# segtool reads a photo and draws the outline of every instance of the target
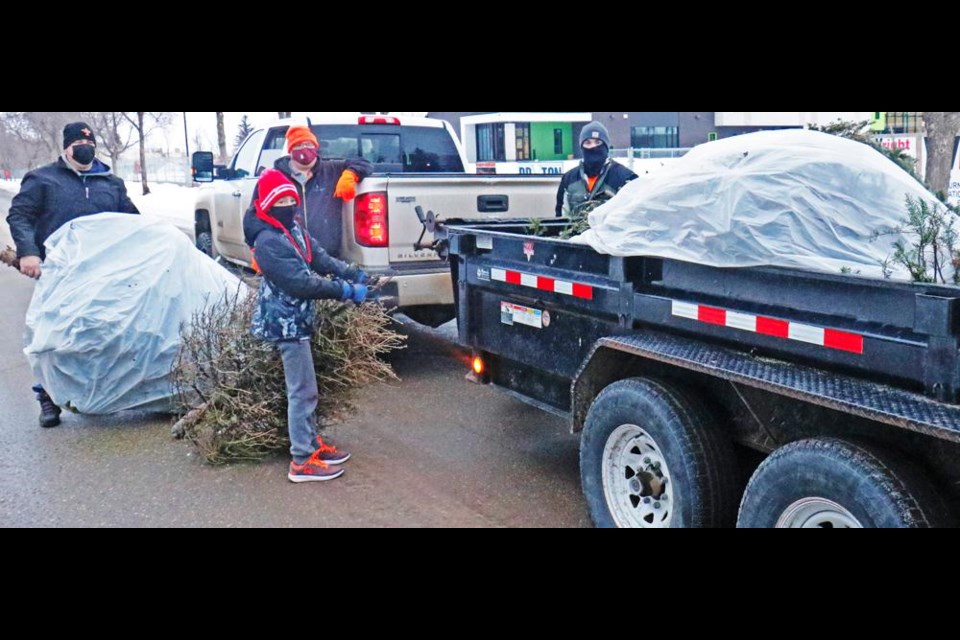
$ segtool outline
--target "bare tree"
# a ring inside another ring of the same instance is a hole
[[[36,167],[48,158],[48,151],[44,145],[38,144],[36,132],[28,126],[19,112],[4,112],[0,118],[0,160],[6,169],[31,169]]]
[[[17,138],[8,132],[3,118],[0,118],[0,171],[12,171],[23,166],[23,155],[19,144]]]
[[[48,151],[48,158],[53,159],[63,152],[63,129],[66,124],[83,119],[84,114],[77,112],[26,112],[28,118],[40,137],[40,142],[45,145]]]
[[[98,138],[98,145],[109,158],[114,169],[118,169],[118,163],[122,154],[137,143],[137,139],[134,128],[132,128],[124,112],[91,112],[88,116]]]
[[[137,129],[139,136],[139,145],[140,167],[141,179],[143,195],[148,195],[150,191],[147,180],[145,144],[145,124],[144,120],[145,112],[136,112],[137,118]]]
[[[145,141],[152,131],[169,123],[172,118],[171,112],[123,112],[125,118],[135,130],[139,141],[140,171],[143,196],[150,192],[147,179],[146,150]]]
[[[217,120],[217,129],[218,143],[220,158],[220,163],[225,163],[227,158],[226,139],[224,125],[224,112],[215,112]]]
[[[946,194],[948,190],[953,157],[955,139],[960,132],[960,112],[924,112],[923,116],[926,132],[927,152],[925,176],[927,183],[933,192],[939,194]]]
[[[62,153],[62,131],[65,124],[85,118],[83,113],[77,112],[3,112],[4,129],[15,140],[27,162],[26,168],[33,168],[45,162],[49,162]]]
[[[207,145],[208,141],[201,133],[200,131],[196,131],[192,140],[194,151],[204,151]]]

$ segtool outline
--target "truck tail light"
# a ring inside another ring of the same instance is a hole
[[[362,125],[366,124],[389,125],[401,125],[399,118],[386,116],[364,116],[359,118],[358,123]]]
[[[357,243],[362,246],[380,248],[389,246],[388,213],[387,192],[373,192],[360,195],[356,198],[354,209],[355,233]]]

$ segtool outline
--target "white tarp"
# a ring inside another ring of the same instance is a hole
[[[866,276],[883,277],[881,264],[892,255],[895,236],[875,237],[875,231],[899,227],[908,216],[905,199],[907,195],[933,203],[937,200],[922,185],[876,150],[857,142],[810,130],[788,130],[751,133],[701,145],[653,177],[637,179],[624,187],[618,195],[589,214],[590,230],[574,239],[609,255],[662,257],[719,267],[777,266],[840,273],[845,267]],[[894,267],[892,277],[909,279],[909,274]]]
[[[196,249],[183,233],[165,222],[140,216],[106,213],[74,220],[58,229],[46,242],[47,256],[27,314],[26,354],[36,377],[58,405],[91,414],[107,414],[129,409],[168,409],[173,394],[169,375],[178,350],[181,325],[190,321],[194,312],[242,289],[240,281]]]

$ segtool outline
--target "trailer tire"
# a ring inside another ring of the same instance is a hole
[[[837,438],[813,438],[790,443],[775,451],[755,471],[748,484],[740,508],[737,527],[746,528],[923,528],[951,525],[950,510],[933,483],[919,468],[903,458],[876,446]]]
[[[610,384],[594,401],[587,416],[580,451],[581,480],[591,519],[597,527],[709,527],[732,526],[735,520],[737,500],[737,467],[731,440],[701,403],[674,385],[643,378],[633,378]]]

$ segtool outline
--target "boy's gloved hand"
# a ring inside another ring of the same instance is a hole
[[[359,181],[357,174],[351,170],[348,169],[343,171],[337,183],[334,194],[334,197],[340,198],[345,201],[352,201],[356,196],[356,186]]]
[[[351,263],[342,278],[360,284],[368,285],[370,278],[356,263]]]
[[[367,287],[361,284],[356,284],[352,285],[343,281],[342,285],[343,291],[342,301],[352,301],[358,305],[363,303],[367,298],[369,292]]]

